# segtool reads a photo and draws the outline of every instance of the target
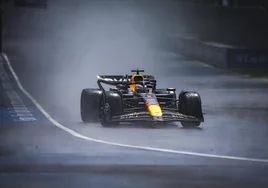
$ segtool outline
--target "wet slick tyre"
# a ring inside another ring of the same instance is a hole
[[[83,89],[82,94],[81,92],[80,108],[81,118],[83,122],[90,122],[94,123],[99,122],[99,106],[100,100],[102,93],[100,89]]]
[[[192,127],[196,127],[200,126],[201,122],[202,117],[203,119],[202,107],[201,103],[201,99],[200,95],[196,92],[192,91],[184,91],[180,93],[179,98],[179,112],[185,115],[193,116],[199,119],[200,119],[200,121],[183,121],[181,122],[182,126],[188,128]]]

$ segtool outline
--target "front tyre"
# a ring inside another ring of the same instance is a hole
[[[201,122],[200,121],[196,122],[188,122],[184,121],[184,123],[182,120],[181,124],[182,126],[187,128],[196,127],[200,126]]]
[[[184,91],[180,93],[179,98],[179,106],[178,104],[179,112],[182,114],[186,115],[193,116],[199,120],[200,121],[182,121],[181,123],[183,127],[196,127],[200,126],[201,122],[203,119],[203,115],[202,108],[201,99],[200,95],[196,92],[192,91]]]
[[[103,99],[103,97],[102,97],[100,102],[100,106],[99,111],[100,109],[99,116],[100,124],[104,127],[114,127],[118,125],[120,123],[116,122],[113,122],[109,121],[109,120],[112,115],[112,111],[111,107],[109,103],[105,103]]]

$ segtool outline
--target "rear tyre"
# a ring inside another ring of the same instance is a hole
[[[179,102],[178,109],[179,107],[179,112],[185,115],[193,116],[199,119],[201,121],[182,121],[181,123],[183,127],[196,127],[200,126],[201,122],[203,119],[202,107],[201,103],[201,99],[200,95],[196,92],[192,91],[188,91],[186,92],[184,91],[180,93],[179,98]]]
[[[102,93],[100,89],[84,89],[81,94],[80,107],[81,118],[83,122],[90,122],[94,123],[99,122],[99,106],[100,100]]]

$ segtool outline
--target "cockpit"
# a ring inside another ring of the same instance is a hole
[[[134,75],[132,76],[133,78],[134,83],[135,82],[144,81],[144,76],[140,75]]]
[[[117,85],[117,89],[123,88],[127,90],[129,91],[127,92],[138,93],[148,93],[153,92],[154,88],[153,90],[155,84],[151,84],[147,82],[151,80],[147,78],[149,77],[147,76],[146,78],[144,75],[140,74],[140,72],[144,72],[144,70],[140,70],[136,69],[138,70],[131,70],[131,71],[136,73],[131,76],[132,77],[127,77],[131,80],[128,81],[130,82],[127,87],[126,89],[125,86],[120,84],[121,85]]]
[[[133,82],[131,83],[135,82],[140,82],[144,81],[144,76],[138,73],[139,74],[135,74],[131,77],[130,82]],[[131,84],[130,87],[130,88],[132,91],[132,92],[136,93],[137,84]]]

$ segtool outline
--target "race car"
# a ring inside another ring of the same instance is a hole
[[[137,122],[149,123],[156,124],[170,122],[180,122],[183,127],[198,127],[204,120],[200,95],[194,91],[181,91],[177,98],[176,89],[174,88],[159,89],[156,87],[157,83],[153,75],[144,75],[140,74],[145,71],[137,69],[138,70],[130,70],[134,75],[97,75],[97,83],[100,88],[95,88],[83,89],[81,96],[80,110],[81,114],[81,118],[83,122],[99,122],[104,127],[110,127],[118,125],[119,123],[126,122],[130,123]],[[105,90],[103,84],[113,86]]]

